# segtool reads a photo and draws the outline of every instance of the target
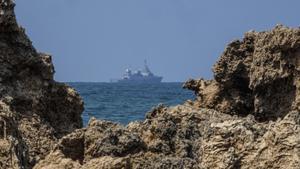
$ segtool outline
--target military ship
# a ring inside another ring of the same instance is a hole
[[[115,80],[111,80],[111,82],[122,83],[134,83],[132,84],[139,83],[161,83],[163,77],[154,75],[150,70],[147,64],[147,61],[145,60],[144,70],[142,72],[141,70],[133,71],[130,69],[126,69],[126,71],[122,78],[120,79]]]

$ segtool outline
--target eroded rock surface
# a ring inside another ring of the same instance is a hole
[[[151,168],[182,168],[186,169],[219,168],[293,168],[295,169],[299,167],[300,144],[299,112],[294,111],[289,113],[282,119],[265,123],[258,123],[252,114],[245,117],[240,117],[222,113],[215,110],[202,108],[197,108],[193,105],[186,103],[186,104],[173,107],[165,107],[161,106],[148,113],[146,120],[142,122],[134,122],[125,127],[114,123],[92,119],[88,126],[62,138],[57,145],[46,159],[40,162],[35,168],[46,168],[50,165],[54,168],[68,168],[68,166],[73,166],[79,168],[102,168],[111,169],[132,168],[136,169]],[[80,151],[73,152],[76,147],[80,147]]]
[[[46,54],[37,52],[26,35],[24,29],[18,26],[14,13],[14,3],[10,0],[1,0],[0,5],[0,104],[0,168],[6,169],[9,168],[32,168],[36,163],[47,155],[58,139],[78,128],[82,127],[81,113],[83,109],[83,104],[78,94],[72,89],[64,84],[57,83],[53,80],[54,68],[51,60],[51,56]]]
[[[14,3],[9,0],[0,0],[0,156],[0,168],[71,169],[125,169],[129,168],[138,169],[209,169],[213,168],[226,169],[232,168],[253,169],[271,168],[282,169],[299,169],[300,163],[300,29],[294,29],[282,26],[278,26],[267,32],[248,32],[243,39],[231,42],[214,67],[214,80],[189,80],[184,87],[195,91],[197,99],[177,106],[167,107],[160,105],[148,113],[145,120],[141,122],[133,122],[126,126],[106,121],[91,119],[87,127],[82,128],[82,121],[80,115],[83,108],[81,99],[75,91],[66,85],[58,83],[53,80],[54,69],[51,60],[51,56],[36,51],[22,29],[17,25],[13,11]]]
[[[286,116],[291,110],[300,111],[300,45],[300,28],[293,29],[279,25],[272,30],[264,32],[247,32],[242,40],[237,40],[230,43],[218,61],[215,65],[213,70],[215,79],[208,81],[202,79],[198,80],[191,80],[185,83],[185,87],[195,91],[199,98],[198,106],[212,108],[224,113],[235,115],[244,116],[249,114],[253,114],[257,120],[262,121],[276,120],[277,118]]]

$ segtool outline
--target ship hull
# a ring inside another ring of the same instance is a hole
[[[122,83],[137,84],[146,84],[157,83],[161,83],[163,78],[161,77],[152,77],[154,78],[149,78],[133,79],[121,79],[116,81],[116,83]]]

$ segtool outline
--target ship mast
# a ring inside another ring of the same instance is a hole
[[[144,68],[145,66],[144,70],[145,68],[145,73],[152,74],[152,73],[149,68],[147,64],[147,60],[145,58],[144,63]]]

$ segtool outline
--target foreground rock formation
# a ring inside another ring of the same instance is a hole
[[[0,150],[0,168],[16,168],[55,169],[76,168],[80,169],[101,168],[110,169],[133,168],[137,169],[150,168],[180,169],[241,168],[285,168],[298,169],[300,165],[300,35],[300,29],[294,29],[281,26],[277,26],[272,30],[264,32],[246,32],[244,39],[230,43],[214,67],[214,80],[189,80],[184,86],[196,92],[197,99],[174,107],[167,107],[160,105],[149,112],[143,122],[133,122],[126,126],[121,125],[111,122],[91,119],[87,127],[83,129],[80,116],[82,109],[82,102],[74,90],[64,85],[53,81],[53,68],[50,56],[36,52],[22,29],[16,23],[13,11],[14,4],[9,0],[1,0],[0,5],[0,57],[1,61],[0,72],[1,93],[0,106]]]
[[[46,156],[59,138],[71,132],[75,129],[82,127],[81,113],[83,109],[83,105],[81,100],[77,93],[72,89],[64,84],[57,83],[53,79],[54,69],[49,55],[37,52],[30,41],[24,33],[24,29],[18,26],[14,13],[14,3],[10,0],[1,0],[0,3],[0,100],[0,168],[32,168],[38,161]]]
[[[249,114],[254,115],[257,120],[262,121],[276,120],[284,117],[290,112],[294,110],[299,112],[300,100],[300,77],[299,73],[300,69],[300,30],[284,27],[279,25],[272,30],[265,32],[247,32],[243,40],[237,40],[230,43],[213,69],[215,80],[206,81],[202,79],[200,80],[191,80],[186,83],[185,87],[195,91],[198,96],[198,102],[200,107],[205,107],[215,109],[221,112],[234,115],[245,116]]]

